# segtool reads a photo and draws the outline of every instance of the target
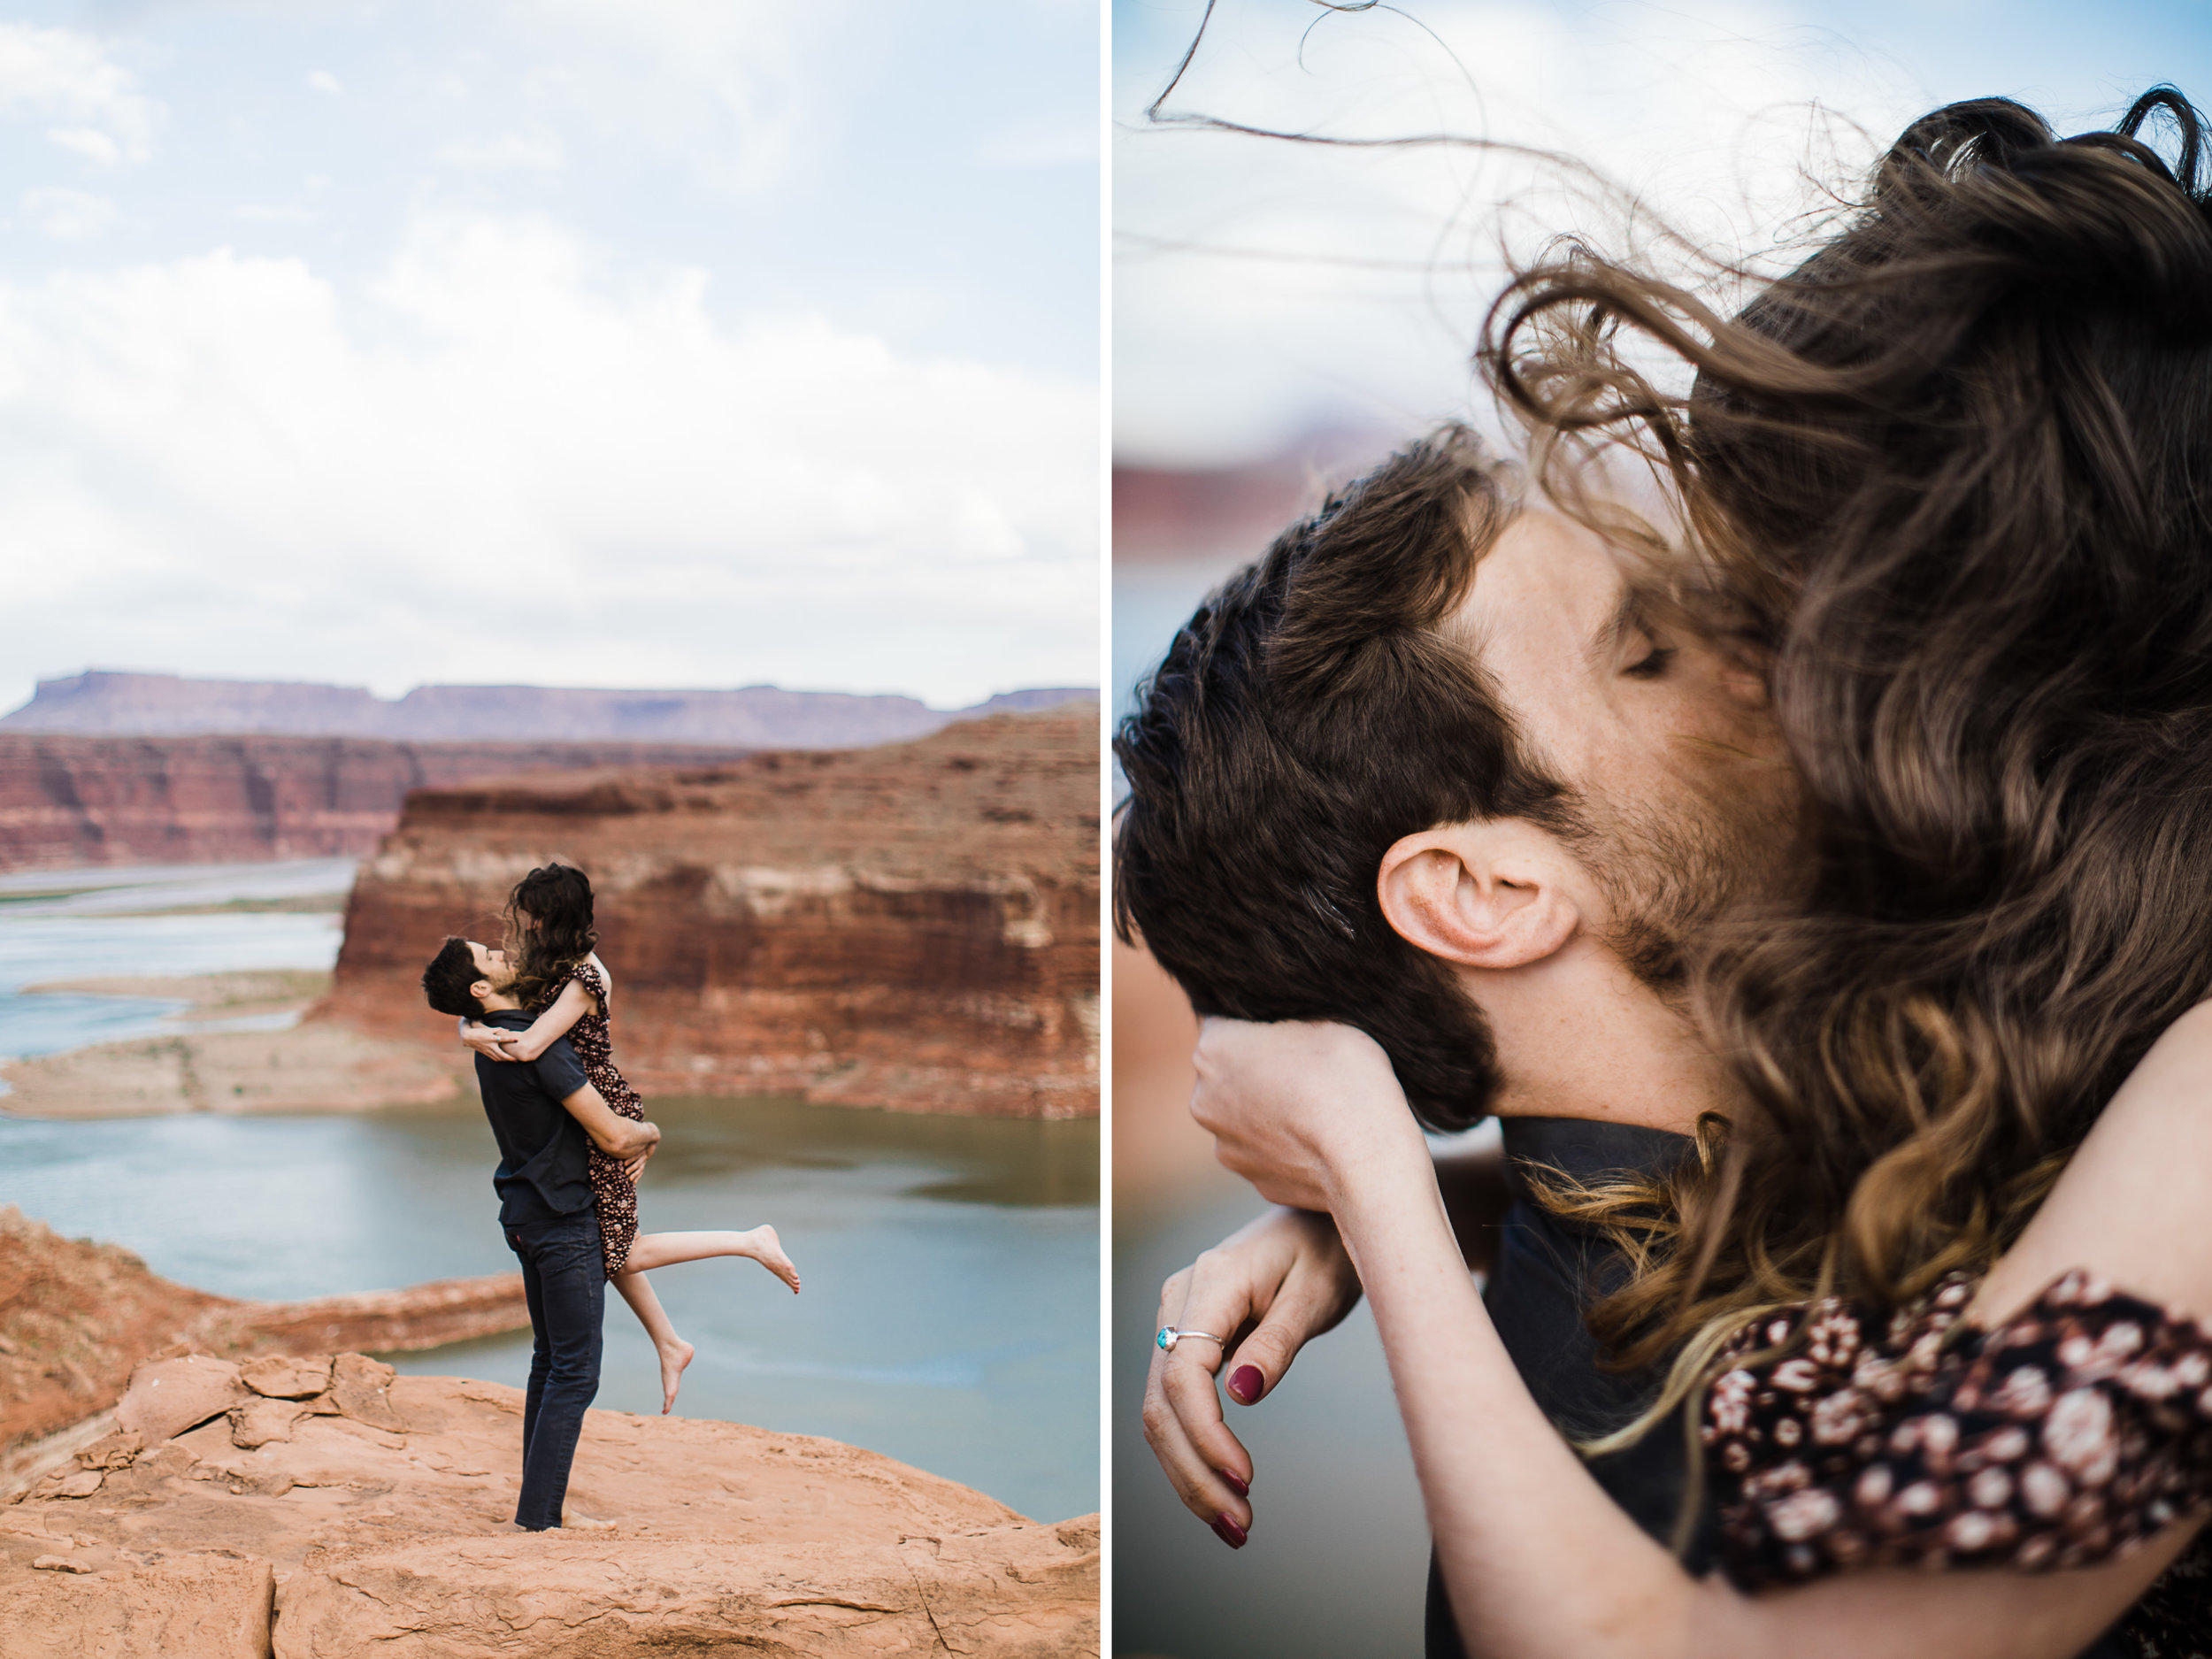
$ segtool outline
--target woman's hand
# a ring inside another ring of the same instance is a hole
[[[460,1039],[465,1047],[477,1054],[496,1061],[510,1062],[518,1057],[508,1050],[520,1033],[492,1027],[474,1021],[464,1022],[460,1031]]]
[[[1255,1023],[1210,1017],[1202,1021],[1194,1059],[1198,1079],[1191,1103],[1192,1117],[1216,1140],[1217,1159],[1271,1202],[1302,1210],[1333,1211],[1347,1184],[1417,1167],[1419,1179],[1432,1179],[1425,1143],[1383,1050],[1367,1035],[1342,1024],[1308,1022]]]
[[[1248,1225],[1166,1281],[1160,1294],[1159,1324],[1214,1333],[1234,1344],[1228,1384],[1231,1398],[1252,1405],[1280,1379],[1304,1343],[1336,1326],[1359,1299],[1360,1286],[1332,1221],[1325,1215],[1279,1209]],[[1240,1548],[1253,1516],[1248,1495],[1253,1471],[1251,1458],[1225,1424],[1214,1381],[1232,1350],[1198,1338],[1164,1352],[1156,1347],[1147,1384],[1143,1417],[1146,1437],[1179,1496],[1232,1548]]]

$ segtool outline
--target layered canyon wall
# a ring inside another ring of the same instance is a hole
[[[600,742],[406,743],[352,739],[265,736],[127,738],[0,732],[0,871],[365,856],[394,828],[408,791],[485,777],[549,769],[695,765],[733,758],[741,749],[665,743]]]
[[[556,857],[587,870],[596,892],[601,951],[613,977],[617,1061],[645,1093],[796,1094],[818,1101],[919,1110],[1046,1117],[1094,1115],[1098,1109],[1099,757],[1095,708],[1072,710],[964,722],[916,743],[860,750],[764,753],[716,767],[549,775],[416,792],[398,826],[357,878],[332,994],[319,1016],[451,1048],[452,1024],[424,1008],[419,976],[446,933],[495,935],[504,895],[526,869]]]

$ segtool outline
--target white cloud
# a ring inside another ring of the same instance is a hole
[[[336,97],[343,96],[343,87],[336,76],[326,70],[314,70],[306,76],[306,83],[311,89],[326,96]]]
[[[30,190],[22,198],[21,211],[43,234],[57,240],[73,241],[95,237],[112,221],[116,211],[113,204],[103,197],[69,188],[52,188]]]
[[[125,159],[125,151],[117,140],[109,134],[97,128],[77,127],[73,128],[49,128],[47,137],[58,147],[103,165],[112,166]]]
[[[420,221],[367,297],[348,300],[303,262],[221,253],[0,288],[0,541],[10,549],[12,628],[38,643],[40,672],[126,659],[220,673],[226,662],[396,691],[422,680],[517,679],[586,684],[790,684],[900,689],[959,702],[1010,684],[1092,680],[1095,660],[1095,388],[966,361],[904,357],[872,337],[804,314],[718,322],[697,272],[618,266],[554,225],[529,219],[451,217]]]
[[[505,0],[503,12],[518,37],[540,56],[527,81],[532,100],[548,114],[583,119],[680,157],[703,179],[737,189],[760,188],[785,181],[803,156],[805,139],[836,98],[847,62],[867,44],[864,24],[841,0],[818,0],[807,6],[733,4],[726,0]]]
[[[485,172],[534,171],[558,171],[565,165],[565,150],[557,137],[549,133],[527,135],[510,132],[495,138],[458,142],[445,147],[441,153],[442,160],[465,169]]]
[[[104,165],[146,160],[152,152],[153,134],[165,112],[161,104],[141,92],[132,73],[114,59],[104,43],[77,31],[0,21],[0,115],[27,115],[57,124],[47,127],[48,139],[65,150]]]
[[[1118,59],[1116,388],[1117,447],[1133,457],[1192,462],[1245,460],[1276,449],[1311,425],[1364,418],[1401,430],[1466,410],[1473,386],[1465,357],[1508,265],[1562,233],[1586,234],[1614,252],[1633,250],[1692,275],[1698,264],[1658,237],[1662,219],[1699,248],[1771,254],[1825,185],[1853,178],[1926,95],[1897,65],[1809,29],[1787,0],[1629,0],[1595,13],[1525,0],[1463,0],[1420,5],[1416,24],[1385,9],[1330,16],[1271,0],[1221,0],[1207,40],[1170,107],[1283,131],[1373,138],[1440,134],[1484,138],[1575,162],[1467,148],[1339,149],[1145,127],[1141,114],[1188,40],[1163,29],[1154,55]]]
[[[988,136],[979,148],[977,160],[989,166],[1031,167],[1096,164],[1100,151],[1098,123],[1085,114],[1018,123]]]

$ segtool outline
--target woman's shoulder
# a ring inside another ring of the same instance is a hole
[[[2031,1223],[1993,1269],[1977,1297],[1975,1317],[1983,1325],[2001,1323],[2062,1275],[2077,1268],[2160,1304],[2212,1314],[2212,1231],[2200,1224],[2212,1204],[2212,1004],[2201,1004],[2174,1022],[2147,1051],[2102,1109]]]
[[[611,987],[608,976],[595,954],[588,956],[569,965],[563,982],[574,982],[597,1001],[603,1012],[605,1009]]]

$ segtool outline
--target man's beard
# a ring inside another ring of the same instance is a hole
[[[1582,856],[1607,894],[1612,919],[1605,941],[1640,982],[1662,995],[1679,995],[1687,980],[1694,955],[1722,921],[1740,922],[1799,893],[1809,867],[1795,775],[1780,765],[1740,762],[1712,768],[1660,802],[1630,803],[1586,795],[1580,803]]]

